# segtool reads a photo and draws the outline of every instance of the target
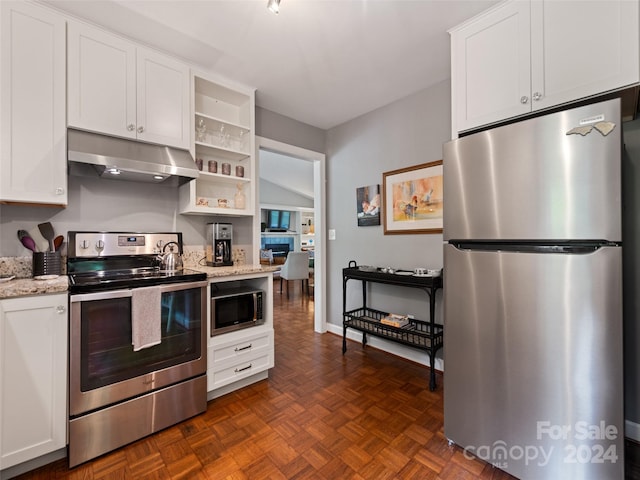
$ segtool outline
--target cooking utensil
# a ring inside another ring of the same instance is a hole
[[[53,227],[50,222],[45,222],[38,225],[38,227],[42,235],[49,243],[49,250],[53,252],[55,251],[54,242],[55,235]]]
[[[26,230],[18,230],[17,235],[22,245],[33,252],[37,252],[38,250],[35,242]]]
[[[55,251],[59,251],[60,250],[64,240],[64,237],[61,235],[54,237],[54,243]]]
[[[38,228],[36,224],[33,227],[27,231],[28,234],[34,241],[38,252],[44,252],[48,251],[49,247],[48,241],[43,237]]]

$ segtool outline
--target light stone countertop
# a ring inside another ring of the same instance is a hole
[[[48,280],[36,280],[32,278],[17,278],[7,282],[0,283],[0,299],[56,293],[67,292],[68,288],[68,278],[65,274],[54,279]],[[280,269],[274,266],[248,265],[243,266],[215,267],[190,266],[186,268],[206,273],[208,279],[212,278],[229,277],[237,275],[260,273],[269,273]]]
[[[186,268],[206,273],[208,278],[214,278],[257,273],[270,273],[279,270],[279,266],[253,265],[241,265],[237,266],[222,267],[196,266],[186,266]]]
[[[16,279],[0,283],[0,299],[27,296],[65,292],[68,290],[68,278],[65,274],[50,280],[36,280],[31,277],[31,271],[32,257],[0,257],[0,275],[15,275]],[[237,276],[248,274],[277,272],[281,266],[259,265],[247,264],[224,267],[213,267],[198,265],[199,261],[204,257],[204,251],[194,249],[185,256],[185,268],[206,273],[208,279]]]
[[[65,274],[54,279],[46,280],[36,280],[32,278],[17,278],[7,282],[0,283],[0,299],[16,297],[29,296],[56,293],[65,293],[68,289],[68,278]]]

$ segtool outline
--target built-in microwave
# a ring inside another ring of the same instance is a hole
[[[264,291],[248,287],[234,287],[232,288],[220,288],[212,292],[211,297],[211,308],[210,335],[214,336],[236,330],[262,324],[264,323],[263,308],[263,303]]]

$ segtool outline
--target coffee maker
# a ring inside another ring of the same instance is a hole
[[[209,223],[207,226],[207,237],[206,262],[208,266],[233,266],[232,253],[232,248],[233,226],[229,223]]]

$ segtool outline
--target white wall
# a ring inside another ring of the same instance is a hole
[[[260,204],[278,205],[313,208],[314,204],[314,200],[298,194],[266,180],[260,178],[259,188],[260,194]]]

